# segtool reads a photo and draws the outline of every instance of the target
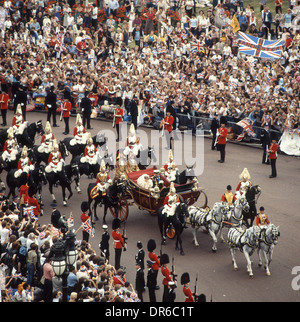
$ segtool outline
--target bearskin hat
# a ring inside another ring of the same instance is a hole
[[[119,228],[121,224],[121,222],[119,218],[115,218],[112,223],[112,229],[114,230]]]
[[[169,258],[168,254],[162,254],[160,258],[160,264],[162,265],[170,263],[169,262]]]
[[[34,195],[35,193],[36,195],[37,189],[35,186],[31,185],[30,185],[28,189],[28,193],[29,197],[33,197]]]
[[[227,118],[224,116],[223,115],[220,119],[220,124],[224,124],[227,125]]]
[[[186,284],[190,282],[190,277],[188,272],[186,272],[182,274],[181,277],[181,285],[182,285]]]
[[[87,201],[83,201],[81,204],[81,211],[84,212],[88,211],[89,209],[89,205]]]
[[[152,252],[153,251],[156,249],[156,243],[154,239],[150,239],[148,242],[147,247],[148,251]]]

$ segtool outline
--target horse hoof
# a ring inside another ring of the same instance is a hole
[[[250,277],[248,278],[253,279],[253,274],[248,276]]]
[[[182,252],[181,250],[180,255],[184,256],[185,254],[183,250]]]
[[[177,247],[175,247],[175,250],[178,251],[180,249]]]
[[[258,263],[258,266],[261,267],[263,265],[260,263]]]
[[[234,267],[234,270],[237,271],[238,271],[238,267]]]
[[[65,200],[63,203],[63,206],[67,206],[67,202]]]
[[[266,272],[267,277],[268,276],[271,276],[271,273],[270,272]]]
[[[216,249],[212,249],[212,252],[215,253],[218,251]]]

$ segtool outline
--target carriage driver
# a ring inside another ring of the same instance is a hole
[[[55,139],[54,135],[52,132],[51,126],[49,121],[47,121],[45,127],[45,134],[43,134],[40,147],[38,148],[38,152],[43,153],[50,153],[52,149],[53,143]]]
[[[3,150],[2,159],[9,162],[17,160],[16,159],[16,157],[18,153],[18,145],[16,140],[14,136],[13,129],[11,126],[7,131],[8,135],[8,139],[5,141]]]
[[[137,156],[139,152],[142,148],[142,145],[140,144],[140,140],[137,136],[135,130],[135,128],[133,122],[130,126],[130,127],[128,135],[126,142],[126,146],[123,153],[124,153],[125,156],[128,156],[130,152],[133,152],[134,156]]]
[[[97,175],[97,179],[96,182],[98,190],[99,191],[102,193],[102,196],[106,195],[106,191],[108,188],[112,183],[112,181],[107,170],[106,171],[106,166],[104,160],[101,161],[100,171]]]
[[[165,197],[164,202],[164,207],[162,213],[162,214],[166,214],[167,217],[172,216],[175,214],[175,210],[177,206],[180,201],[178,194],[176,194],[176,190],[174,184],[174,182],[172,182],[171,181],[169,194]]]
[[[48,158],[48,164],[45,169],[46,172],[49,173],[53,171],[53,172],[58,173],[62,172],[63,168],[64,161],[59,150],[58,144],[57,144],[56,140],[54,140],[52,150]]]
[[[174,161],[173,152],[170,148],[169,155],[169,159],[164,166],[165,171],[165,175],[168,181],[172,182],[176,180],[176,177],[178,173],[178,169],[176,164]]]
[[[264,211],[265,209],[262,205],[260,208],[260,211],[256,218],[256,224],[258,227],[265,226],[269,225],[270,223],[270,222],[267,216]]]
[[[28,152],[27,154],[28,148],[25,146],[24,145],[21,155],[21,157],[18,163],[18,169],[15,173],[14,175],[17,179],[24,171],[28,175],[30,171],[34,170],[34,167],[31,162],[28,156]]]
[[[247,168],[244,168],[244,169],[240,175],[240,177],[241,181],[239,183],[236,188],[236,194],[237,198],[238,198],[244,194],[252,185],[250,181],[250,176],[249,172]]]
[[[27,126],[27,122],[25,122],[24,118],[23,118],[21,106],[22,105],[18,104],[16,110],[15,114],[12,121],[12,124],[15,136],[16,135],[22,135],[26,126]]]
[[[228,185],[227,187],[227,191],[222,195],[221,200],[223,202],[227,202],[229,207],[230,206],[233,205],[234,201],[236,200],[236,196],[232,193],[232,189],[231,185]]]

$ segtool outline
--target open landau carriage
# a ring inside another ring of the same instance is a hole
[[[119,218],[123,221],[127,219],[128,213],[128,204],[133,203],[140,209],[147,211],[151,214],[155,215],[164,204],[164,200],[170,190],[170,183],[163,175],[159,175],[164,185],[160,188],[154,185],[152,189],[146,189],[138,184],[138,179],[143,175],[147,174],[151,178],[154,174],[155,167],[147,169],[129,172],[125,171],[121,174],[125,174],[127,182],[126,197],[119,202]],[[195,180],[184,184],[175,184],[176,193],[186,201],[188,205],[192,205],[199,200],[200,195],[203,200],[202,208],[207,206],[207,197],[204,191],[195,184]],[[118,176],[117,172],[115,176]]]

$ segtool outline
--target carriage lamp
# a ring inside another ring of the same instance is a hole
[[[54,272],[58,277],[61,277],[63,274],[65,272],[67,263],[66,262],[65,247],[65,243],[61,240],[56,241],[51,248],[51,250],[53,253],[53,259],[51,264]]]
[[[66,261],[67,265],[74,265],[77,259],[78,252],[75,243],[76,237],[74,233],[72,232],[70,232],[66,234],[65,238],[66,238],[65,242],[66,250]]]

